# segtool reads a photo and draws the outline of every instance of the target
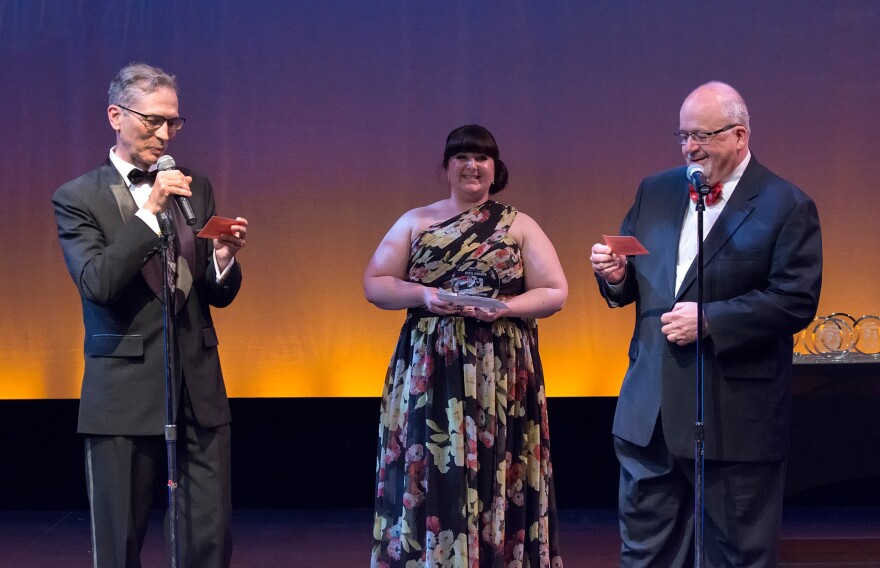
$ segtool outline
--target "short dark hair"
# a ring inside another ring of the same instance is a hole
[[[493,136],[485,127],[474,124],[469,124],[457,128],[450,132],[447,138],[443,159],[443,170],[447,169],[449,160],[454,156],[460,153],[471,153],[484,154],[493,159],[495,170],[495,177],[489,191],[492,194],[499,192],[505,188],[508,182],[508,171],[506,165],[500,160],[498,146]]]
[[[168,73],[159,68],[142,63],[133,63],[121,69],[110,83],[108,91],[109,105],[116,105],[129,106],[138,95],[151,93],[161,88],[170,88],[176,93],[178,89],[175,76]]]

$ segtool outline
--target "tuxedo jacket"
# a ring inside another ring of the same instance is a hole
[[[710,333],[704,340],[704,423],[706,460],[769,461],[785,459],[789,445],[791,409],[792,336],[814,319],[821,287],[822,256],[819,220],[814,202],[799,189],[759,164],[752,153],[750,163],[704,242],[704,267],[703,312]],[[684,168],[674,168],[646,178],[639,187],[635,201],[622,223],[621,234],[636,236],[650,254],[628,257],[625,280],[620,287],[610,287],[598,276],[600,290],[612,308],[635,302],[635,326],[629,349],[629,365],[622,384],[613,425],[613,434],[642,447],[648,444],[659,416],[668,448],[677,457],[694,458],[694,426],[696,419],[696,344],[680,347],[666,340],[660,319],[676,302],[697,301],[696,260],[689,269],[677,295],[674,291],[679,237],[687,207],[691,207]]]
[[[84,350],[85,365],[81,392],[78,432],[105,435],[160,435],[167,424],[163,308],[161,285],[160,237],[135,215],[137,208],[126,182],[108,159],[102,166],[60,187],[52,197],[59,237],[67,267],[81,298],[85,331]],[[182,373],[198,424],[209,428],[230,422],[230,413],[217,350],[218,342],[209,307],[225,307],[233,301],[241,285],[241,266],[237,259],[222,284],[217,283],[212,257],[213,245],[210,239],[192,238],[191,229],[182,221],[177,224],[178,241],[193,281],[188,298],[178,302],[175,319],[177,364],[179,370],[173,380],[173,408],[178,409]],[[214,196],[209,180],[187,171],[183,172],[193,176],[191,203],[200,227],[214,214]],[[177,206],[170,207],[178,218]]]

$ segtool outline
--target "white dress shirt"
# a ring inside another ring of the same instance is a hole
[[[689,202],[682,225],[679,241],[676,269],[675,293],[678,294],[682,282],[697,253],[697,224],[696,203]],[[750,160],[750,151],[743,161],[738,165],[727,179],[722,182],[722,191],[718,200],[711,206],[707,205],[703,214],[703,240],[705,240],[735,189]]]

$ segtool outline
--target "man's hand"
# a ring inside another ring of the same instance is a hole
[[[661,317],[661,323],[666,324],[661,327],[661,332],[665,334],[668,341],[677,345],[682,346],[695,342],[697,337],[697,304],[694,302],[683,302],[675,304],[670,312],[664,313]],[[703,337],[707,332],[707,324],[704,317],[703,322]]]
[[[618,284],[623,281],[626,273],[626,256],[618,256],[605,244],[597,243],[592,246],[590,260],[594,272],[610,284]]]
[[[179,170],[167,170],[158,172],[149,197],[147,201],[144,205],[144,208],[154,214],[164,211],[168,208],[171,198],[175,195],[180,195],[186,197],[191,197],[192,193],[189,185],[192,181],[192,176],[186,176]]]
[[[230,227],[234,234],[223,233],[218,238],[213,240],[215,256],[221,273],[225,270],[233,258],[246,244],[247,227],[248,223],[246,219],[241,217],[236,217],[236,223]]]

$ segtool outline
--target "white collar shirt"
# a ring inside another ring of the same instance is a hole
[[[689,200],[682,224],[678,246],[675,292],[677,296],[685,275],[696,257],[697,251],[697,223],[696,204]],[[709,235],[711,230],[730,198],[750,161],[751,155],[749,151],[744,160],[735,168],[731,174],[722,184],[722,192],[720,198],[711,206],[707,205],[703,214],[703,241]]]

